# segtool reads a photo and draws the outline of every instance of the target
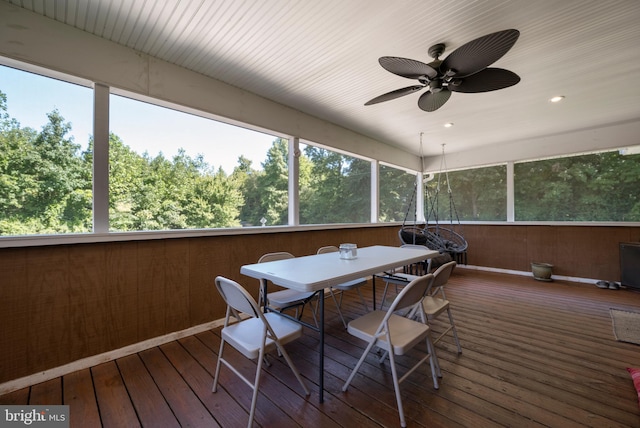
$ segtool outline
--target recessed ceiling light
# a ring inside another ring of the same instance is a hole
[[[450,122],[449,123],[445,123],[444,126],[445,128],[449,128],[453,126],[454,124]]]
[[[562,96],[555,96],[549,99],[549,101],[553,103],[556,103],[561,101],[566,97]]]

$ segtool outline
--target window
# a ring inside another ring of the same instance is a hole
[[[109,230],[121,232],[288,225],[289,190],[288,139],[216,121],[204,113],[177,106],[165,107],[113,93],[110,97],[109,130]],[[91,82],[31,66],[23,67],[55,78],[0,65],[0,236],[76,234],[93,232],[93,93]],[[507,221],[507,207],[513,207],[515,221],[640,222],[640,154],[611,152],[514,163],[513,194],[507,194],[507,166],[502,165],[432,174],[425,184],[424,214],[417,205],[424,201],[417,194],[416,173],[381,164],[379,168],[379,222],[450,221]],[[300,224],[370,223],[371,219],[371,161],[310,144],[301,144],[298,205]],[[106,183],[106,170],[96,172],[96,182]]]
[[[379,169],[379,222],[396,222],[403,221],[414,222],[416,218],[416,205],[417,201],[416,186],[417,174],[408,172],[386,165],[380,164]]]
[[[299,195],[300,224],[365,223],[370,222],[371,174],[371,162],[314,146],[301,144],[302,155],[300,159]]]
[[[110,101],[110,168],[109,187],[110,227],[111,231],[127,231],[219,228],[258,225],[264,216],[268,225],[287,223],[287,187],[286,140],[202,117],[112,94]]]
[[[506,221],[507,195],[507,187],[506,182],[507,176],[505,164],[490,167],[453,171],[446,173],[437,173],[426,183],[425,212],[427,220],[450,221]]]
[[[640,220],[640,154],[622,155],[617,152],[602,152],[592,154],[519,163],[514,164],[515,216],[517,221],[615,221],[636,222]]]
[[[0,235],[18,235],[84,233],[92,232],[92,150],[91,146],[93,93],[91,88],[0,65]]]

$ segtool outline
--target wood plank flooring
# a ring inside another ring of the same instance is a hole
[[[614,340],[609,308],[640,311],[640,292],[629,290],[601,290],[593,285],[556,281],[551,283],[537,282],[532,278],[458,268],[454,273],[447,288],[464,353],[459,356],[449,335],[436,346],[443,373],[438,391],[434,389],[428,366],[423,366],[402,384],[405,413],[409,427],[640,427],[640,406],[626,367],[640,366],[640,346]],[[218,392],[212,393],[211,388],[220,338],[218,329],[192,336],[1,396],[0,404],[70,404],[71,427],[246,427],[250,402],[250,389],[228,370],[223,369]],[[287,346],[313,394],[307,398],[284,362],[274,354],[271,367],[264,371],[254,426],[273,427],[371,427],[400,426],[388,362],[380,367],[375,354],[371,354],[345,394],[340,389],[363,350],[365,344],[346,333],[332,303],[328,298],[325,376],[325,403],[318,403],[317,368],[318,336],[308,329],[301,339]],[[356,293],[347,293],[342,310],[349,319],[365,312]],[[425,350],[418,346],[418,350],[398,359],[405,368]],[[235,360],[248,373],[256,366],[239,355]],[[432,326],[435,332],[441,327],[436,321]],[[364,296],[372,294],[364,288]]]

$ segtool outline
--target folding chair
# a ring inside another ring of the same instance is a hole
[[[463,352],[459,340],[450,307],[450,303],[446,298],[445,291],[445,287],[456,265],[456,261],[451,261],[439,267],[433,274],[434,275],[433,284],[429,293],[422,301],[422,307],[428,321],[435,319],[442,313],[446,311],[448,315],[449,326],[433,341],[434,345],[442,339],[447,333],[452,332],[453,337],[459,354]]]
[[[431,264],[431,260],[429,259],[410,266],[403,266],[403,272],[385,272],[384,275],[376,275],[376,277],[382,279],[385,283],[381,304],[381,309],[391,301],[386,301],[389,285],[391,284],[395,285],[396,295],[400,287],[404,286],[419,276],[424,275],[430,272]],[[425,249],[425,245],[403,244],[400,248],[412,248]]]
[[[429,360],[435,390],[439,388],[438,378],[441,374],[436,354],[430,336],[429,327],[426,323],[407,318],[397,314],[394,312],[415,310],[422,313],[421,302],[427,291],[433,278],[432,273],[416,278],[402,289],[387,311],[375,310],[350,322],[347,330],[352,335],[368,342],[367,346],[358,362],[341,390],[345,392],[370,351],[375,346],[385,351],[384,355],[380,359],[381,364],[389,356],[395,393],[402,428],[406,426],[399,384],[403,381],[423,363]],[[405,354],[423,340],[427,343],[427,354],[422,358],[399,378],[396,367],[395,356]]]
[[[255,300],[241,285],[232,280],[219,276],[215,280],[215,284],[220,294],[227,304],[226,318],[221,333],[222,338],[219,350],[212,391],[216,393],[221,365],[223,364],[244,381],[253,391],[248,427],[252,426],[255,413],[261,370],[266,353],[276,349],[285,359],[304,391],[306,395],[311,395],[299,372],[283,346],[288,343],[302,336],[302,327],[299,323],[273,312],[263,313]],[[249,359],[257,360],[257,369],[253,383],[232,365],[230,361],[224,358],[225,343],[228,343]],[[231,324],[229,318],[233,315],[237,322]],[[251,317],[243,320],[240,314],[246,314]]]
[[[304,306],[315,297],[316,292],[304,292],[288,289],[281,289],[281,290],[267,293],[267,303],[269,307],[281,312],[295,307],[295,317],[299,320],[302,316]],[[261,263],[294,258],[293,255],[287,252],[276,252],[264,254],[257,262]],[[260,280],[259,305],[263,305],[264,293],[266,289],[266,280],[262,279]],[[311,306],[312,313],[316,326],[318,323],[315,308]]]
[[[345,328],[347,328],[347,324],[341,310],[341,306],[344,292],[355,289],[356,290],[365,309],[368,313],[368,306],[359,288],[367,283],[367,278],[360,278],[355,280],[350,281],[331,287],[327,289],[336,305],[337,310],[340,317]],[[325,246],[317,249],[317,254],[339,252],[339,248],[335,246]],[[338,302],[335,296],[334,290],[340,291],[340,298]]]

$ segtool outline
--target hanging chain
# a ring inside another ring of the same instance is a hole
[[[454,224],[454,214],[458,225],[460,222],[459,218],[453,197],[452,191],[448,174],[448,169],[446,164],[445,151],[445,144],[442,144],[441,172],[444,164],[445,175],[446,177],[448,196],[449,194],[449,202],[450,208],[449,212],[450,218],[450,222],[453,227]]]

